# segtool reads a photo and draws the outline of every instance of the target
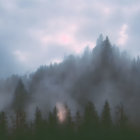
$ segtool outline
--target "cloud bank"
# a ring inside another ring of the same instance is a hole
[[[1,0],[0,3],[0,64],[1,66],[0,77],[4,77],[15,73],[19,74],[29,72],[36,69],[39,66],[43,64],[48,64],[52,62],[59,62],[66,56],[72,53],[80,54],[87,45],[92,49],[95,45],[95,40],[100,33],[110,36],[112,41],[116,43],[121,49],[129,51],[134,56],[139,55],[140,51],[139,46],[140,42],[139,38],[140,34],[139,27],[140,4],[139,0],[128,1],[124,0],[114,0],[116,1],[108,0],[58,0],[60,1],[54,0],[23,0],[25,1],[17,0]]]

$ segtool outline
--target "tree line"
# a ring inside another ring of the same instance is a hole
[[[118,106],[117,109],[116,115],[114,121],[112,116],[111,115],[111,110],[108,101],[106,101],[103,107],[102,112],[99,116],[97,112],[93,102],[88,102],[85,107],[83,112],[78,111],[74,114],[76,115],[71,115],[71,112],[67,105],[64,105],[65,108],[67,113],[66,114],[65,119],[61,122],[57,112],[59,111],[56,106],[53,110],[48,113],[47,117],[43,117],[41,110],[37,107],[34,116],[34,120],[32,121],[27,120],[26,113],[24,110],[20,109],[15,110],[12,116],[11,118],[5,111],[4,113],[4,111],[0,113],[0,139],[5,140],[45,140],[49,139],[53,140],[60,139],[65,139],[69,140],[73,139],[77,140],[77,139],[81,140],[90,139],[95,139],[102,140],[106,139],[111,140],[119,140],[117,139],[123,140],[127,139],[127,140],[131,139],[136,140],[140,138],[140,134],[139,127],[135,127],[131,125],[122,105]]]

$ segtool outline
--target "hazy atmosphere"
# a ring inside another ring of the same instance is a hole
[[[139,37],[140,33],[140,27],[139,29],[140,19],[140,1],[138,0],[81,0],[14,0],[1,0],[0,3],[0,64],[1,66],[0,77],[7,77],[12,74],[22,74],[29,73],[37,69],[41,65],[49,64],[55,62],[60,62],[66,56],[70,54],[80,54],[84,49],[87,45],[91,48],[95,47],[96,40],[100,33],[103,33],[103,35],[108,35],[113,43],[117,45],[121,49],[128,51],[132,56],[136,56],[140,54],[140,46],[139,48],[140,41]]]
[[[62,0],[0,0],[0,139],[3,140],[88,140],[140,140],[140,45],[140,0]]]

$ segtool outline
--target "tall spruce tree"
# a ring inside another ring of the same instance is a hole
[[[92,126],[93,127],[97,127],[99,123],[99,120],[97,112],[93,103],[92,102],[88,102],[85,108],[84,117],[84,121],[85,125]]]
[[[128,119],[128,118],[124,110],[124,109],[123,105],[119,105],[121,106],[117,106],[117,113],[116,111],[117,115],[116,113],[117,117],[117,124],[120,128],[124,128],[127,127]]]
[[[0,139],[5,139],[8,135],[8,129],[7,118],[5,112],[1,112],[0,115]]]
[[[18,82],[17,86],[15,90],[15,93],[12,105],[12,108],[16,111],[24,110],[25,106],[27,105],[28,95],[27,90],[26,90],[24,85],[21,79],[18,81]]]
[[[106,101],[104,105],[101,117],[101,123],[102,127],[107,128],[111,128],[112,122],[110,110],[110,107],[108,101]]]
[[[16,140],[20,139],[23,140],[27,139],[28,127],[28,125],[26,119],[26,113],[22,110],[18,110],[16,111],[15,112],[15,117],[13,121],[13,130],[12,128],[13,132],[12,130],[13,134],[13,139]]]

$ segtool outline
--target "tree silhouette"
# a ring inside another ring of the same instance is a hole
[[[99,123],[99,119],[94,105],[92,102],[88,102],[86,106],[83,115],[81,115],[79,111],[77,111],[75,116],[71,116],[70,110],[66,104],[65,108],[67,112],[66,115],[66,120],[60,123],[58,123],[57,112],[56,108],[49,112],[48,117],[48,119],[43,119],[41,111],[38,107],[37,109],[36,107],[35,118],[32,125],[32,127],[29,122],[27,123],[26,117],[26,113],[25,112],[20,110],[20,111],[15,112],[14,120],[10,130],[8,130],[7,118],[4,112],[0,112],[0,139],[5,140],[38,140],[42,139],[44,140],[49,139],[53,140],[60,139],[64,140],[65,139],[69,140],[73,139],[77,140],[94,139],[109,139],[107,140],[117,139],[138,140],[140,137],[139,129],[136,127],[134,128],[128,127],[127,122],[128,124],[128,120],[125,114],[124,109],[122,105],[117,107],[117,112],[118,116],[117,117],[118,119],[117,124],[114,124],[114,127],[111,127],[113,123],[111,118],[110,111],[110,107],[108,102],[106,101],[104,105],[103,110],[101,116],[101,123]]]
[[[111,114],[110,111],[110,107],[108,101],[106,101],[104,106],[103,109],[101,117],[101,124],[103,128],[110,128],[112,124]]]
[[[86,138],[88,135],[88,138],[93,138],[93,140],[96,136],[97,130],[98,132],[99,120],[98,115],[94,105],[92,102],[88,102],[86,106],[85,107],[84,113],[83,116],[83,122],[82,126],[81,135],[84,137],[82,138]]]
[[[27,90],[25,88],[23,83],[21,79],[18,81],[18,82],[17,86],[15,90],[15,94],[12,105],[12,108],[16,111],[24,110],[26,105],[27,105],[28,95]]]
[[[5,112],[1,112],[0,115],[0,136],[3,140],[4,139],[8,136],[8,129],[7,118]]]
[[[43,123],[44,125],[44,120],[43,120],[41,111],[37,106],[35,114],[35,118],[34,122],[35,130],[38,131],[41,129],[42,129]]]
[[[22,110],[17,110],[15,113],[15,119],[13,121],[13,139],[18,139],[16,140],[20,139],[24,139],[22,140],[26,139],[26,136],[28,132],[28,127],[26,119],[26,113]]]
[[[81,129],[81,127],[83,119],[79,111],[77,111],[75,117],[75,128],[77,131]]]
[[[97,127],[99,122],[99,120],[97,112],[93,103],[92,102],[88,102],[85,108],[84,117],[84,123],[89,126]]]
[[[97,47],[98,46],[102,45],[103,41],[103,36],[104,35],[100,34],[96,42]]]
[[[127,127],[128,118],[125,113],[124,110],[123,105],[119,105],[121,106],[117,106],[117,124],[120,128],[124,128]]]
[[[46,130],[47,126],[47,121],[44,120],[42,116],[41,110],[37,107],[35,113],[35,117],[33,126],[34,130],[34,139],[39,139],[42,135],[42,138],[45,138],[47,134]]]
[[[55,127],[58,123],[57,110],[55,106],[52,112],[49,112],[48,122],[50,126]]]

